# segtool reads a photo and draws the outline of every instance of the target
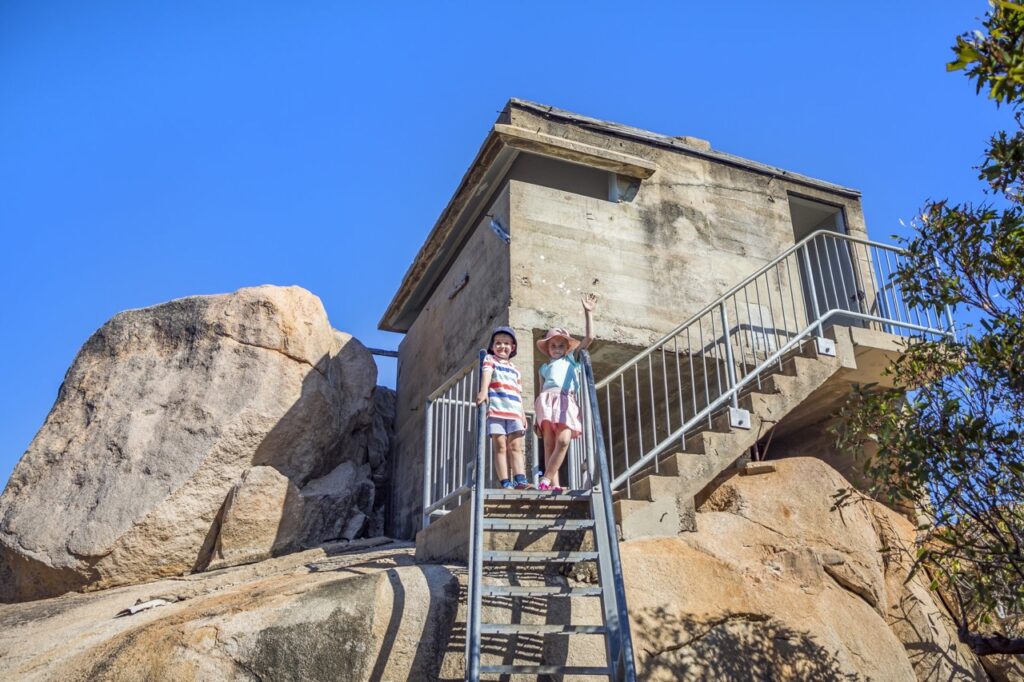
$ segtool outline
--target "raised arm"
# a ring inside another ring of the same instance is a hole
[[[597,305],[598,297],[596,293],[591,292],[582,297],[581,301],[584,310],[585,320],[585,334],[579,346],[579,350],[584,350],[588,348],[592,341],[592,317],[593,311]]]

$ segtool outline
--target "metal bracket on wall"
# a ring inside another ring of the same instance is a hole
[[[836,348],[835,341],[824,337],[816,337],[816,350],[819,355],[832,357],[836,357],[837,353]]]
[[[751,429],[751,420],[749,411],[741,408],[737,408],[729,407],[729,419],[730,427],[734,428],[747,429]]]

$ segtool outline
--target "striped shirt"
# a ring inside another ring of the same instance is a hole
[[[510,361],[501,359],[489,354],[485,358],[483,366],[484,371],[491,370],[490,382],[488,386],[488,418],[523,420],[521,373]]]

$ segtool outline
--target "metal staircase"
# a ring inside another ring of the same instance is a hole
[[[591,459],[598,473],[598,483],[589,490],[555,494],[537,491],[512,491],[487,488],[487,447],[484,425],[486,410],[483,406],[478,409],[476,463],[472,474],[467,633],[467,680],[478,680],[482,674],[501,674],[597,676],[624,681],[635,680],[634,660],[625,599],[625,592],[614,522],[609,473],[597,439],[598,452]],[[605,661],[589,665],[515,664],[481,664],[481,642],[490,635],[507,636],[602,636],[605,643]],[[601,623],[494,623],[482,621],[483,598],[532,599],[598,598],[601,602]],[[520,551],[484,549],[484,533],[489,532],[527,531],[536,534],[589,533],[593,550]],[[572,587],[556,582],[537,568],[596,561],[598,587]],[[585,375],[581,384],[590,388],[582,398],[586,406],[593,406],[593,372],[589,356],[584,350],[580,355]],[[485,571],[501,569],[496,578],[519,583],[526,581],[544,584],[484,584]],[[591,409],[583,410],[588,417],[598,421],[591,433],[600,433],[599,415]]]
[[[825,335],[829,326],[860,327],[895,336],[935,336],[953,334],[951,311],[925,309],[908,305],[894,276],[905,255],[899,248],[823,230],[795,244],[596,384],[591,357],[582,352],[584,438],[574,441],[567,460],[569,495],[495,489],[484,426],[485,409],[472,403],[479,383],[479,362],[465,368],[430,395],[426,404],[423,526],[452,511],[469,512],[466,680],[479,680],[481,675],[594,675],[619,680],[636,679],[614,510],[625,525],[627,515],[652,505],[649,516],[660,518],[680,513],[678,529],[693,529],[693,497],[758,443],[760,428],[775,422],[806,399],[836,371],[835,346]],[[521,638],[552,636],[603,636],[606,661],[552,665],[534,647],[531,662],[482,663],[482,644],[489,637],[509,637],[505,651]],[[554,599],[600,598],[600,623],[499,623],[482,621],[486,600],[541,600],[545,614]],[[588,535],[590,541],[573,548],[554,542],[547,548],[508,546],[494,539],[502,533],[548,536]],[[553,566],[596,562],[597,587],[573,587],[550,570]]]
[[[745,431],[756,431],[768,420],[751,407],[775,402],[775,421],[810,395],[796,395],[802,389],[819,387],[836,368],[835,343],[826,336],[831,326],[859,327],[897,336],[934,337],[953,333],[951,311],[910,306],[905,299],[894,276],[906,256],[899,248],[823,229],[790,247],[596,384],[597,400],[605,418],[602,440],[607,443],[612,486],[620,499],[643,499],[650,495],[649,485],[634,494],[635,483],[665,473],[676,477],[699,473],[676,500],[692,507],[695,492],[757,444],[757,435],[739,435]],[[786,404],[779,396],[799,399]]]

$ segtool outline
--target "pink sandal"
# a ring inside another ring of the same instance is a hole
[[[538,485],[538,490],[545,491],[553,492],[559,494],[563,492],[563,488],[556,486],[552,485],[549,479],[542,477]]]

